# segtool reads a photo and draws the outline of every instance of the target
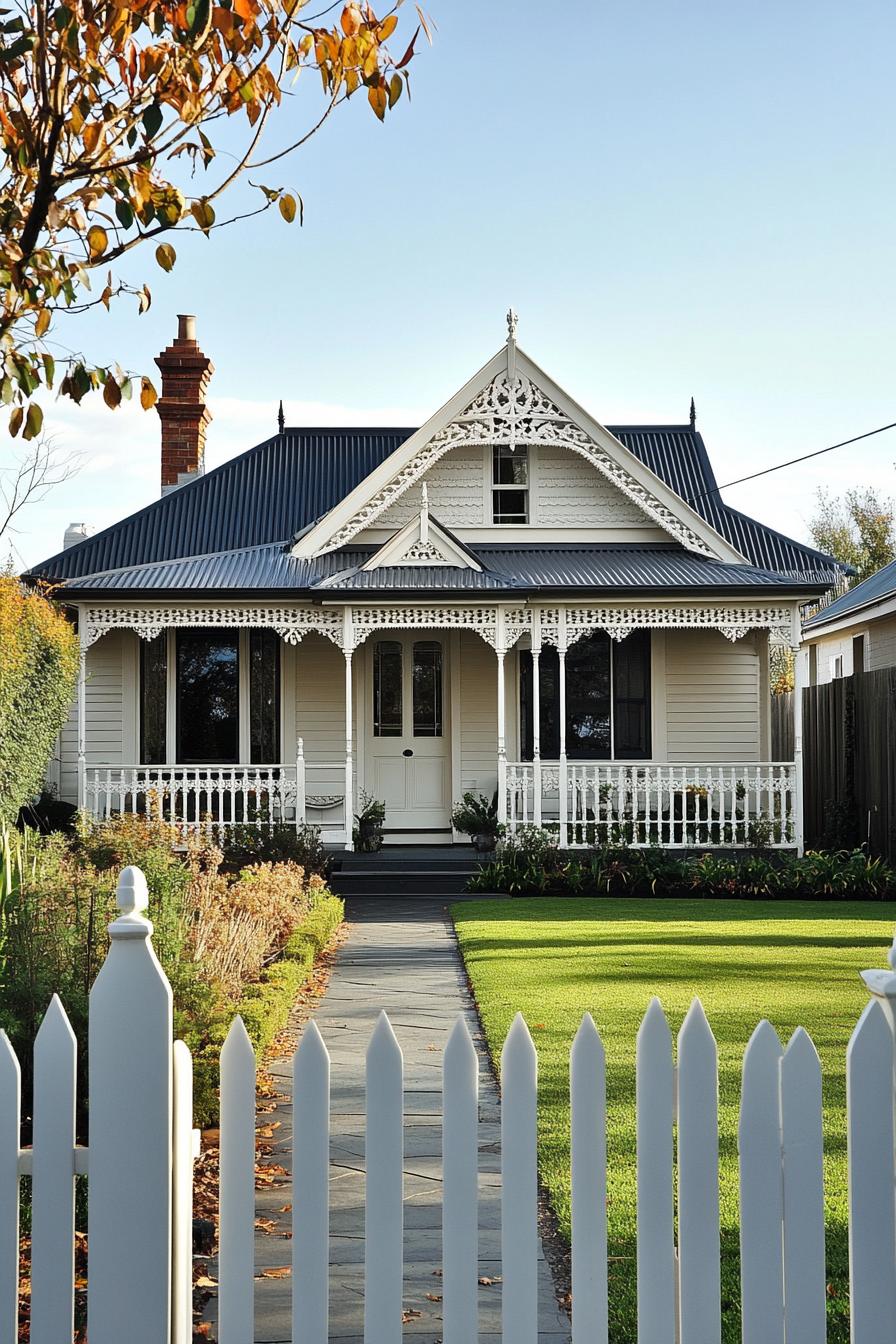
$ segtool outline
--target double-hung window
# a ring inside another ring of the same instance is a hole
[[[162,632],[156,639],[141,643],[139,730],[141,764],[278,764],[280,756],[280,639],[273,630],[182,629]]]
[[[529,464],[528,451],[525,445],[512,446],[505,444],[496,444],[493,449],[492,504],[494,524],[526,524],[529,520]]]
[[[614,641],[603,631],[575,641],[566,654],[566,753],[569,760],[644,760],[651,756],[650,671],[650,631],[636,631],[620,642]],[[540,753],[543,758],[557,760],[560,752],[560,660],[553,647],[543,647],[539,660]],[[533,657],[528,651],[520,654],[520,711],[522,759],[533,759]]]

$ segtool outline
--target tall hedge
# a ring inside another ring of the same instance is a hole
[[[56,737],[66,718],[77,685],[79,650],[77,634],[56,605],[40,592],[26,589],[15,577],[0,575],[0,825],[14,822],[23,803],[40,791]]]

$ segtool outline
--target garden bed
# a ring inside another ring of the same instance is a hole
[[[529,826],[504,842],[497,855],[470,878],[467,890],[484,894],[499,893],[522,896],[569,896],[582,897],[627,896],[677,898],[712,897],[758,899],[884,900],[896,894],[896,872],[884,861],[861,850],[808,852],[801,856],[787,850],[686,853],[653,847],[637,848],[616,847],[566,851],[559,849],[552,832]]]

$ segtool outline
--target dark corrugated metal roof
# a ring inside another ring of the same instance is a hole
[[[896,562],[893,562],[867,578],[823,609],[805,623],[804,630],[809,631],[849,615],[874,603],[886,600],[896,596]]]
[[[35,567],[34,574],[57,582],[93,573],[285,543],[328,511],[415,431],[408,428],[387,429],[289,429],[158,500],[132,516]],[[812,583],[836,566],[830,559],[729,508],[720,499],[702,437],[687,426],[609,427],[622,443],[693,507],[757,568],[794,576],[806,574]]]
[[[70,581],[69,588],[80,593],[143,592],[216,592],[243,591],[283,592],[327,598],[342,593],[537,591],[558,589],[652,591],[686,591],[697,589],[725,592],[748,592],[759,588],[791,591],[794,581],[756,567],[725,563],[692,554],[673,545],[627,544],[480,545],[470,549],[484,567],[482,571],[449,566],[387,566],[368,572],[361,567],[376,552],[374,547],[353,547],[312,559],[296,559],[280,544],[107,571]]]

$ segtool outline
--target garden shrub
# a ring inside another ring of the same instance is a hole
[[[297,828],[291,823],[277,822],[270,825],[241,825],[230,828],[222,842],[224,861],[229,866],[243,866],[256,863],[291,862],[301,866],[307,873],[327,877],[333,859],[324,847],[319,826],[304,825]]]
[[[468,884],[469,891],[504,892],[512,895],[737,897],[744,898],[885,899],[896,895],[896,873],[886,862],[859,849],[821,852],[729,855],[709,853],[698,856],[677,855],[657,847],[637,848],[611,847],[580,851],[560,851],[555,833],[528,826],[505,843],[494,861],[482,866]]]
[[[79,644],[77,635],[63,614],[41,591],[27,590],[11,575],[0,575],[0,826],[14,823],[22,806],[40,793],[56,737],[64,724],[78,683]]]
[[[217,1119],[218,1055],[234,1015],[245,1007],[246,1027],[257,1050],[264,1051],[284,1023],[297,991],[342,920],[343,903],[330,895],[322,879],[291,863],[260,863],[229,876],[221,871],[221,852],[199,836],[186,837],[164,822],[127,815],[104,822],[83,822],[74,838],[9,831],[0,853],[0,1025],[6,1029],[22,1064],[26,1115],[30,1093],[32,1043],[53,992],[60,994],[79,1042],[79,1134],[86,1121],[86,1050],[88,993],[108,947],[107,926],[114,913],[114,892],[120,867],[137,863],[147,876],[154,947],[173,990],[175,1036],[184,1039],[194,1056],[194,1096],[197,1121],[208,1125]]]

